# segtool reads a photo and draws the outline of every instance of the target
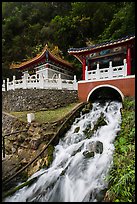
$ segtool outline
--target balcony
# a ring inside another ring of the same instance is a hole
[[[88,71],[88,67],[86,65],[85,76],[85,80],[88,81],[88,80],[93,81],[105,80],[118,79],[122,77],[123,78],[127,76],[127,66],[126,59],[123,60],[123,65],[113,67],[112,65],[112,61],[109,62],[109,67],[105,68],[100,68],[98,63],[97,65],[97,69],[96,70],[92,70]]]

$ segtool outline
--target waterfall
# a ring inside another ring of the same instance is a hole
[[[39,176],[35,183],[28,187],[26,186],[19,190],[11,196],[5,198],[4,202],[71,202],[99,202],[99,193],[106,189],[108,185],[106,178],[113,163],[114,141],[117,134],[120,129],[121,120],[121,116],[120,109],[122,107],[122,103],[115,101],[109,101],[102,103],[96,101],[93,104],[92,110],[90,112],[83,115],[81,114],[79,118],[76,118],[74,122],[69,130],[56,146],[53,155],[53,161],[48,169],[42,169],[31,176],[29,179],[31,179],[39,175]],[[98,141],[103,144],[103,152],[95,152],[94,155],[87,157],[83,153],[88,152],[90,145]],[[106,124],[93,131],[91,135],[87,137],[85,130],[93,129],[99,118],[102,113]]]

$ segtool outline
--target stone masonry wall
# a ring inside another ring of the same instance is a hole
[[[64,107],[69,104],[78,101],[78,95],[77,91],[63,90],[35,89],[19,89],[15,90],[11,90],[6,92],[2,92],[2,108],[3,110],[8,112],[13,111],[28,111],[32,110],[33,111],[46,110],[50,110],[55,109],[60,107]]]

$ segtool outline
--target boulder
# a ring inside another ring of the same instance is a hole
[[[106,188],[102,189],[98,194],[97,192],[96,198],[97,202],[103,202],[101,201],[105,202],[103,200],[105,196],[107,189],[108,188]]]
[[[98,153],[102,154],[103,150],[103,143],[99,141],[93,141],[87,145],[88,152],[89,150],[90,152],[93,151],[97,153]]]
[[[80,129],[80,127],[76,127],[74,131],[74,133],[78,133]]]
[[[94,152],[93,151],[89,152],[91,151],[84,151],[83,154],[86,158],[94,157]]]
[[[103,150],[103,143],[99,141],[96,141],[96,151],[95,149],[96,153],[98,153],[102,154]]]
[[[95,153],[97,153],[102,154],[103,150],[103,143],[99,141],[93,141],[87,145],[87,150],[83,152],[83,154],[86,158],[93,157],[94,157]]]

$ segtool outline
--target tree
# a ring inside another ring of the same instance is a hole
[[[101,36],[100,34],[101,41],[108,40],[117,39],[127,35],[134,34],[135,32],[135,3],[133,2],[124,2],[123,5],[118,12],[114,14],[114,16],[112,20],[108,26],[108,27],[104,29],[104,31]]]
[[[58,46],[61,51],[63,51],[63,54],[66,59],[70,59],[67,50],[71,47],[84,47],[93,43],[97,43],[126,36],[135,32],[135,2],[2,2],[2,53],[3,69],[7,70],[12,62],[20,62],[26,59],[32,58],[41,52],[46,43],[50,44],[54,44],[54,46]],[[72,61],[76,62],[73,56]]]

